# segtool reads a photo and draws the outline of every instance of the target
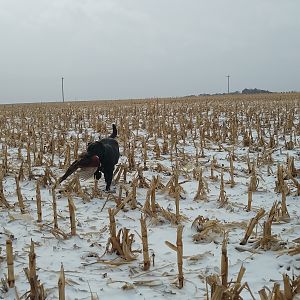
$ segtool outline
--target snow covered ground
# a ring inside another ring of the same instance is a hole
[[[166,245],[165,240],[175,244],[177,226],[159,215],[157,220],[147,217],[149,251],[151,256],[151,268],[147,271],[143,271],[143,252],[136,252],[136,260],[126,262],[114,253],[107,253],[106,249],[109,236],[108,208],[115,208],[116,202],[105,193],[86,201],[74,194],[73,198],[76,208],[76,218],[77,232],[76,236],[70,236],[70,223],[67,197],[61,192],[63,185],[56,189],[59,228],[69,236],[65,238],[53,234],[52,186],[41,187],[42,213],[42,223],[37,223],[36,190],[36,179],[29,180],[25,171],[25,179],[20,183],[27,213],[22,214],[17,204],[16,185],[13,170],[17,171],[21,163],[17,147],[8,147],[8,162],[13,168],[3,179],[4,193],[7,200],[13,207],[8,209],[0,205],[0,278],[7,274],[5,243],[10,238],[13,244],[16,289],[6,291],[0,288],[0,299],[16,299],[16,293],[21,297],[30,289],[23,269],[28,266],[28,256],[31,238],[35,244],[37,274],[46,291],[47,299],[58,299],[58,278],[62,263],[65,273],[67,299],[159,299],[206,299],[206,277],[213,274],[220,275],[223,234],[217,230],[208,233],[206,240],[198,243],[193,242],[193,235],[197,233],[191,224],[199,216],[218,221],[228,232],[229,281],[235,281],[242,265],[246,270],[241,283],[247,282],[255,299],[259,299],[258,291],[265,286],[272,290],[274,283],[278,282],[283,290],[282,274],[287,274],[291,277],[299,276],[300,262],[300,254],[292,256],[288,254],[288,249],[298,246],[294,240],[300,237],[300,205],[295,186],[290,179],[285,180],[291,192],[286,197],[287,207],[290,218],[287,222],[275,220],[272,225],[272,232],[277,238],[271,250],[251,247],[262,237],[263,222],[267,220],[268,214],[275,201],[280,202],[282,196],[274,191],[278,164],[286,165],[287,156],[294,156],[296,169],[300,170],[299,153],[299,136],[295,136],[296,146],[291,150],[286,149],[284,140],[280,138],[272,154],[273,161],[268,164],[259,164],[256,169],[259,182],[257,191],[253,193],[252,210],[247,212],[248,190],[250,176],[247,165],[247,154],[251,162],[263,155],[263,149],[243,147],[241,135],[235,148],[234,173],[235,186],[231,187],[229,183],[229,156],[231,147],[223,143],[221,148],[212,142],[207,141],[203,157],[198,158],[203,171],[203,177],[209,188],[206,200],[194,200],[198,187],[198,181],[192,176],[195,165],[195,149],[192,135],[188,135],[185,144],[182,140],[178,140],[178,148],[190,157],[180,165],[179,183],[183,189],[180,200],[180,213],[185,217],[183,235],[183,262],[184,286],[181,290],[177,286],[177,260],[176,253]],[[128,204],[116,216],[117,230],[127,227],[134,236],[133,250],[142,250],[140,220],[148,188],[137,188],[137,196],[138,208],[132,210]],[[157,171],[158,163],[170,169],[170,154],[162,155],[158,160],[153,152],[154,138],[149,138],[148,147],[147,169],[142,173],[149,184],[154,176],[159,175],[163,184],[167,184],[173,174]],[[240,245],[250,219],[254,217],[260,208],[265,208],[266,214],[259,222],[246,245]],[[156,189],[156,200],[160,207],[175,213],[175,199],[166,191]],[[228,202],[224,207],[220,207],[219,201],[221,169],[224,170],[225,189]],[[117,196],[121,183],[131,191],[131,182],[138,172],[134,170],[128,172],[126,183],[121,178],[115,187]],[[94,184],[93,179],[81,181],[82,188],[91,196]],[[63,157],[57,157],[56,164],[50,168],[57,178],[65,172],[59,167],[58,160],[63,161]],[[33,175],[43,174],[45,169],[45,163],[41,166],[32,166]],[[215,179],[210,178],[210,167],[213,156],[218,161],[214,172]],[[142,163],[142,152],[136,149],[135,160]],[[252,299],[250,292],[244,289],[241,295],[244,299]],[[104,178],[99,181],[99,189],[104,189]],[[124,154],[120,159],[120,163],[127,163],[127,158]],[[140,130],[139,137],[146,136],[147,132]],[[4,143],[2,132],[2,160]],[[162,146],[163,140],[158,138],[158,143]],[[109,129],[111,124],[107,119],[106,124]],[[96,135],[94,128],[88,130]],[[124,143],[120,143],[122,154]],[[299,122],[297,114],[294,119]],[[21,153],[26,156],[24,148]],[[253,131],[253,139],[257,136]],[[84,148],[83,141],[80,149]]]

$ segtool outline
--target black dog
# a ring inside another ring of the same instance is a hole
[[[108,138],[104,138],[99,141],[94,142],[89,144],[86,152],[82,153],[77,160],[73,162],[64,175],[60,178],[58,182],[60,183],[63,181],[73,173],[79,168],[84,169],[82,170],[88,169],[92,170],[91,176],[94,172],[94,176],[98,181],[101,177],[101,172],[104,173],[104,176],[106,184],[106,191],[109,191],[111,184],[115,165],[117,164],[120,156],[118,142],[114,139],[117,135],[117,129],[114,123],[113,126],[113,132]]]
[[[106,184],[106,190],[109,191],[111,184],[115,165],[117,164],[120,156],[118,142],[114,139],[117,135],[117,129],[114,123],[113,126],[113,132],[108,138],[104,138],[99,141],[94,142],[88,145],[87,152],[91,156],[95,155],[99,157],[100,163],[99,167],[94,174],[94,176],[98,181],[101,177],[101,172],[104,173],[104,176]]]

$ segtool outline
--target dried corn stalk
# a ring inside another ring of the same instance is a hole
[[[288,188],[284,180],[284,173],[283,166],[282,166],[278,164],[277,167],[277,181],[275,181],[275,192],[276,192],[280,193],[285,192],[285,194],[288,194]]]
[[[157,216],[156,201],[156,199],[155,195],[156,189],[155,180],[153,179],[150,186],[150,199],[151,211],[154,218],[158,217]]]
[[[206,277],[206,283],[207,287],[209,285],[211,289],[211,294],[210,292],[211,298],[211,300],[213,299],[216,300],[222,299],[223,294],[224,292],[224,288],[221,284],[221,282],[218,275],[214,274]],[[209,299],[208,296],[207,294],[207,299]]]
[[[164,192],[168,192],[168,193],[170,196],[175,198],[176,197],[176,193],[175,189],[178,185],[180,189],[180,193],[183,192],[184,192],[182,187],[179,185],[178,180],[178,171],[176,170],[174,170],[173,174],[169,181],[166,185],[163,191]]]
[[[3,176],[6,176],[7,175],[9,170],[8,165],[8,157],[7,146],[8,145],[4,144],[2,146],[3,151],[2,152],[3,157],[2,170],[1,170],[3,174]]]
[[[146,179],[143,175],[143,170],[140,166],[138,169],[137,183],[138,182],[137,186],[140,188],[148,188],[150,187],[148,183],[147,184]]]
[[[195,202],[197,200],[207,200],[207,195],[208,187],[206,182],[204,181],[202,173],[202,168],[199,169],[198,180],[198,189],[196,194],[194,198]]]
[[[102,193],[101,191],[98,187],[98,180],[96,179],[94,179],[94,183],[91,197],[92,199],[97,197],[101,198],[102,197]]]
[[[69,144],[67,144],[65,152],[65,159],[63,165],[65,169],[69,167],[71,163],[71,149]]]
[[[26,213],[25,209],[24,202],[20,187],[19,180],[17,176],[15,176],[16,186],[17,195],[19,207],[22,214],[25,214]]]
[[[165,155],[169,153],[169,147],[168,143],[166,139],[164,139],[162,147],[162,154]]]
[[[119,181],[123,172],[124,172],[125,166],[126,165],[118,165],[113,175],[115,184],[119,183]]]
[[[258,186],[259,184],[259,180],[256,174],[255,163],[253,163],[251,171],[251,174],[249,186],[249,190],[253,192],[257,191]]]
[[[143,270],[146,271],[150,268],[150,260],[148,246],[148,239],[146,223],[145,219],[141,214],[140,224],[141,222],[141,232],[143,248],[143,254],[144,266]]]
[[[109,208],[108,210],[109,214],[109,218],[110,224],[109,228],[110,230],[110,242],[112,245],[111,251],[117,251],[121,252],[121,249],[118,243],[117,244],[116,226],[115,218],[115,214],[113,209]]]
[[[2,175],[0,173],[0,206],[5,206],[6,208],[10,208],[10,205],[7,200],[4,194],[3,181]]]
[[[184,279],[183,272],[183,252],[182,235],[183,227],[180,223],[177,228],[177,235],[176,246],[173,244],[167,241],[165,241],[166,245],[172,249],[173,250],[177,252],[177,256],[178,274],[178,288],[183,288]]]
[[[244,237],[240,243],[240,245],[245,245],[247,242],[252,233],[255,226],[256,225],[257,225],[259,220],[265,215],[265,211],[262,207],[258,212],[255,217],[251,219],[249,223]]]
[[[60,273],[58,281],[59,296],[59,300],[65,300],[65,286],[66,282],[65,279],[65,275],[63,265],[62,263],[61,266]]]
[[[68,195],[68,203],[70,219],[71,234],[72,236],[76,235],[76,218],[75,216],[76,208],[72,198],[71,195]]]
[[[289,222],[290,218],[290,216],[287,209],[286,198],[285,192],[283,190],[282,195],[281,206],[280,208],[278,204],[276,211],[274,215],[275,221],[280,221]]]
[[[168,176],[172,174],[172,170],[159,163],[157,163],[156,168],[155,166],[154,170],[159,173],[164,173],[164,175],[168,175]]]
[[[43,186],[43,187],[47,187],[53,184],[55,181],[55,177],[49,166],[47,165],[45,169],[44,174],[42,177],[41,182]],[[53,181],[51,178],[53,178],[54,180],[54,182]]]
[[[161,152],[159,144],[158,144],[156,140],[155,145],[153,151],[154,153],[155,151],[155,159],[159,160],[161,157]]]
[[[227,198],[226,193],[224,187],[223,171],[222,169],[221,176],[220,189],[220,193],[218,199],[219,204],[220,202],[220,207],[224,207],[228,202],[228,196]]]
[[[210,168],[210,176],[209,178],[214,181],[216,181],[218,178],[219,177],[214,175],[214,171],[216,168],[218,164],[217,160],[214,156],[212,160],[211,159]]]
[[[275,215],[278,205],[278,204],[279,203],[275,202],[270,211],[268,216],[267,221],[264,222],[263,227],[263,236],[260,240],[260,247],[264,249],[264,250],[268,250],[271,249],[273,242],[276,242],[276,240],[274,236],[272,234],[271,228]]]
[[[292,300],[293,298],[293,287],[291,283],[290,284],[290,279],[288,275],[286,274],[282,274],[283,276],[284,292],[284,296],[286,300]]]
[[[193,222],[191,227],[198,231],[197,232],[197,233],[193,235],[193,241],[198,243],[201,242],[206,242],[217,241],[220,237],[224,235],[225,229],[223,225],[217,220],[210,220],[207,218],[202,217],[204,216],[198,216]]]
[[[130,203],[131,209],[136,209],[137,207],[137,186],[138,182],[137,182],[138,180],[137,179],[133,179],[132,184],[131,199]]]
[[[136,165],[135,158],[135,142],[131,144],[133,145],[131,147],[129,144],[128,159],[128,167],[130,171],[135,170]]]
[[[269,291],[269,293],[266,292],[265,288],[264,288],[258,292],[261,300],[270,300],[268,299],[275,300],[287,300],[287,298],[284,298],[284,294],[283,293],[280,289],[280,284],[278,283],[274,283],[274,285],[272,291]]]
[[[36,199],[37,209],[37,213],[38,219],[37,217],[37,222],[42,222],[42,209],[41,196],[40,185],[39,181],[37,181],[36,186]]]
[[[8,269],[7,282],[9,287],[12,288],[15,286],[14,266],[14,262],[13,249],[12,242],[11,240],[7,240],[6,243],[6,250],[7,268]]]
[[[300,245],[293,247],[288,250],[288,254],[292,256],[299,254],[300,254]],[[296,241],[300,239],[299,237],[297,240],[296,238]]]
[[[235,186],[234,175],[234,169],[233,162],[234,158],[234,154],[233,152],[230,156],[230,170],[229,168],[230,179],[228,183],[229,183],[231,188],[233,188]]]
[[[293,150],[294,148],[294,143],[292,139],[292,135],[290,135],[290,140],[289,141],[285,141],[285,148],[288,150]]]
[[[228,300],[230,299],[243,300],[240,294],[245,289],[247,289],[252,299],[255,300],[255,298],[250,289],[247,282],[242,284],[242,279],[246,269],[242,265],[241,267],[236,280],[233,280],[229,282],[225,279],[228,277],[224,278],[227,273],[225,272],[228,271],[227,266],[228,268],[227,259],[227,253],[223,253],[223,245],[222,248],[222,263],[221,269],[223,265],[223,270],[221,278],[222,278],[222,283],[220,279],[216,274],[206,277],[206,284],[210,286],[210,290],[211,300]],[[207,290],[207,299],[209,299],[208,294],[208,287]]]
[[[58,228],[57,213],[57,203],[56,196],[55,187],[53,187],[52,190],[52,203],[53,215],[53,219],[54,229],[57,229]]]
[[[248,132],[246,130],[243,136],[243,146],[245,147],[249,147],[251,144],[251,138]]]
[[[31,243],[29,255],[29,271],[26,267],[24,270],[28,280],[30,284],[30,289],[29,298],[33,300],[42,300],[46,299],[44,288],[43,286],[38,279],[38,277],[36,273],[36,255],[34,249],[34,243],[31,239]]]
[[[248,198],[247,207],[247,211],[251,211],[252,203],[252,193],[251,189],[248,188]]]
[[[222,245],[221,260],[221,281],[224,288],[227,288],[228,282],[228,263],[227,248],[227,244],[228,238],[226,233],[225,232]]]
[[[109,209],[108,211],[109,213],[110,227],[110,237],[108,241],[108,248],[110,244],[111,246],[110,250],[107,250],[111,253],[116,252],[116,254],[120,256],[127,261],[131,261],[136,259],[136,257],[133,253],[132,246],[134,235],[133,234],[129,234],[129,230],[125,228],[119,230],[118,235],[116,232],[115,213],[113,209]]]
[[[287,156],[287,172],[289,172],[290,173],[292,177],[296,177],[298,174],[296,167],[295,168],[294,157],[292,156]]]
[[[293,183],[296,188],[297,189],[296,194],[298,197],[300,194],[300,186],[299,182],[295,179],[289,171],[287,171],[287,175],[289,178],[290,179],[291,179]],[[286,189],[287,191],[284,193],[288,194],[288,191],[286,187]]]
[[[24,164],[23,160],[22,159],[18,174],[18,177],[19,181],[23,181],[25,179],[24,170],[23,164]]]
[[[179,225],[177,229],[177,238],[176,242],[177,250],[177,255],[178,273],[178,287],[181,288],[183,287],[184,278],[183,273],[183,249],[182,236],[183,226],[181,225]]]

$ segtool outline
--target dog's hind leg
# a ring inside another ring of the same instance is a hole
[[[106,191],[109,191],[110,189],[111,184],[113,176],[113,169],[110,169],[104,172],[104,176],[106,184]]]

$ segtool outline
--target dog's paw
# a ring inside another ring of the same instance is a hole
[[[94,178],[98,180],[100,179],[102,175],[100,171],[96,171],[94,174]]]
[[[104,189],[103,191],[106,193],[111,194],[115,194],[116,192],[116,188],[112,188],[108,190]]]

